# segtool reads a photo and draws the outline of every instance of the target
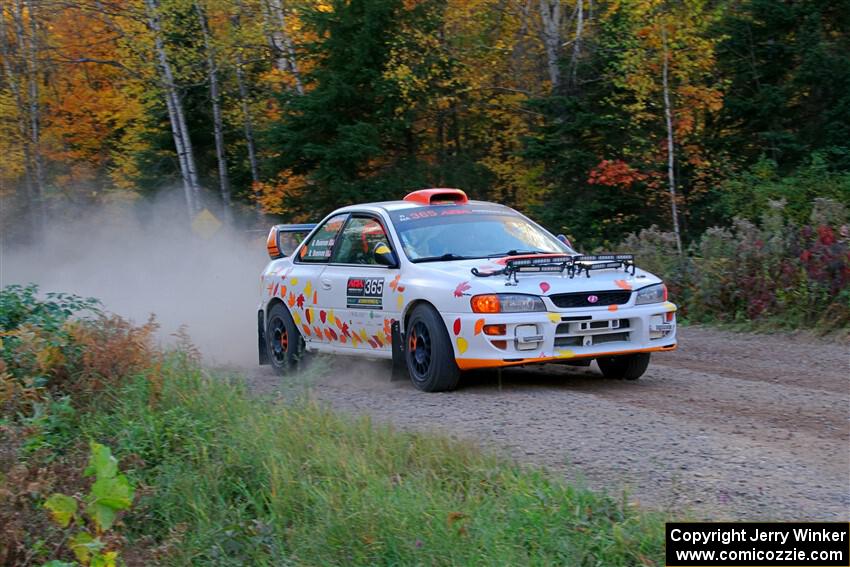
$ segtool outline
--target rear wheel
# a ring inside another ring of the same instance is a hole
[[[283,304],[278,303],[268,312],[266,331],[267,350],[269,357],[269,362],[278,373],[285,373],[292,370],[304,355],[304,342],[287,309]]]
[[[454,359],[454,351],[445,325],[434,308],[429,305],[422,304],[414,309],[407,324],[405,357],[409,376],[416,387],[422,391],[431,392],[445,391],[454,389],[459,381],[460,371]]]
[[[597,363],[602,373],[606,378],[613,379],[636,380],[642,376],[646,371],[650,361],[650,353],[637,353],[627,355],[604,357],[597,358]]]

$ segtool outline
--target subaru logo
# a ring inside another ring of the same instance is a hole
[[[587,301],[592,304],[595,304],[599,300],[598,296],[594,295],[590,295],[587,297]]]

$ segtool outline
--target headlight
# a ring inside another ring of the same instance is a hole
[[[666,285],[662,283],[646,287],[637,291],[636,305],[649,304],[662,302],[668,300],[668,294]]]
[[[533,295],[517,294],[489,294],[485,295],[476,295],[471,298],[471,307],[474,313],[509,313],[546,311],[546,309],[541,298]]]

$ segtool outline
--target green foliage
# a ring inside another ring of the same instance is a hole
[[[327,11],[315,9],[307,15],[307,23],[320,39],[307,47],[311,58],[319,64],[305,76],[305,82],[313,87],[303,96],[292,95],[287,101],[292,111],[287,120],[280,123],[273,132],[273,141],[281,150],[280,163],[275,163],[276,169],[290,169],[296,174],[312,173],[325,185],[335,185],[340,195],[333,195],[344,201],[346,186],[357,181],[362,170],[370,160],[379,158],[385,143],[398,139],[395,131],[404,127],[393,115],[398,95],[394,85],[383,77],[383,69],[389,56],[389,43],[398,27],[398,17],[402,8],[402,1],[360,0],[345,2],[341,1],[332,2],[332,9]]]
[[[333,0],[330,9],[314,8],[305,14],[305,24],[319,39],[305,47],[306,60],[315,66],[303,77],[308,90],[302,95],[290,93],[283,98],[286,117],[270,129],[267,142],[278,150],[266,163],[274,172],[285,171],[287,177],[306,177],[297,194],[303,202],[288,202],[290,214],[301,211],[321,215],[340,205],[360,201],[367,195],[370,200],[397,198],[400,188],[425,184],[425,171],[417,156],[418,148],[410,114],[403,111],[405,81],[415,79],[410,68],[402,78],[387,73],[393,47],[412,40],[401,35],[406,25],[425,35],[436,29],[430,1],[409,9],[402,0]]]
[[[61,528],[67,528],[72,524],[77,531],[68,538],[68,545],[79,562],[90,567],[115,567],[118,552],[105,550],[107,545],[102,538],[113,526],[117,512],[131,508],[134,493],[134,489],[126,477],[118,472],[118,464],[108,447],[92,441],[90,445],[90,460],[84,474],[88,476],[94,475],[96,479],[88,495],[82,500],[86,504],[84,517],[79,511],[79,504],[76,498],[58,493],[52,495],[44,502],[44,507],[51,512],[52,518]],[[64,563],[52,561],[45,565],[61,565]]]
[[[810,163],[802,166],[787,176],[779,176],[777,163],[764,157],[744,173],[725,182],[721,188],[717,204],[724,218],[736,216],[751,219],[758,219],[769,209],[771,201],[784,202],[784,214],[797,224],[803,224],[809,221],[817,199],[830,199],[838,203],[850,203],[850,172],[839,172],[831,169],[821,154],[814,154]],[[830,219],[834,222],[838,219]]]
[[[83,298],[72,294],[48,292],[44,295],[44,299],[38,298],[38,286],[31,284],[26,286],[16,285],[10,285],[0,289],[0,331],[5,335],[25,325],[37,326],[47,331],[56,332],[60,330],[69,318],[73,316],[86,316],[90,317],[98,314],[100,305],[99,301],[93,298]]]
[[[44,460],[48,462],[65,453],[76,439],[77,412],[71,402],[70,396],[63,396],[58,398],[49,398],[43,401],[35,401],[32,405],[32,413],[22,419],[22,424],[27,428],[29,432],[21,450],[27,455],[41,451],[44,455]]]
[[[117,475],[118,469],[118,463],[108,447],[98,444],[92,443],[90,460],[88,465],[84,472],[85,477],[94,475],[98,478],[113,478]]]
[[[850,4],[845,0],[830,2],[811,0],[783,3],[772,0],[748,0],[728,11],[718,25],[717,32],[725,37],[719,48],[718,71],[728,78],[724,108],[717,126],[722,136],[716,142],[752,163],[764,155],[778,164],[784,173],[806,162],[813,152],[819,152],[828,163],[846,172],[850,167],[850,21]]]
[[[543,202],[532,209],[532,215],[555,233],[565,233],[575,242],[587,248],[618,238],[625,232],[638,229],[647,221],[662,222],[658,212],[643,207],[643,197],[639,192],[613,187],[594,186],[587,183],[588,174],[611,149],[625,143],[622,133],[626,130],[627,117],[607,104],[604,93],[591,87],[579,94],[532,102],[533,108],[545,115],[546,120],[526,142],[525,158],[544,163],[542,178],[549,189]]]

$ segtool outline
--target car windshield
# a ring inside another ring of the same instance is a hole
[[[439,205],[391,212],[391,217],[406,255],[412,262],[441,261],[495,257],[510,255],[544,253],[574,253],[574,251],[547,232],[527,219],[508,209],[484,206],[468,205],[459,206]]]

